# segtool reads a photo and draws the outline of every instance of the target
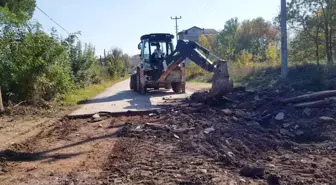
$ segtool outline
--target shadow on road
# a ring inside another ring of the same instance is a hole
[[[33,161],[38,161],[48,159],[47,163],[48,162],[60,160],[75,157],[83,154],[86,152],[68,153],[64,153],[58,154],[48,155],[48,153],[55,152],[64,149],[69,148],[80,145],[90,142],[107,138],[111,138],[115,137],[117,133],[112,134],[99,136],[91,138],[81,141],[67,145],[40,152],[21,152],[17,151],[9,150],[0,151],[0,159],[4,159],[6,161],[18,162]]]

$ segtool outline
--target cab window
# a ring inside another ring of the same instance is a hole
[[[169,55],[173,52],[174,48],[173,43],[169,42],[167,44],[168,48],[167,46],[167,55]]]
[[[143,43],[142,47],[142,51],[141,55],[143,60],[146,62],[148,62],[150,59],[150,47],[149,42],[148,40],[144,40]]]

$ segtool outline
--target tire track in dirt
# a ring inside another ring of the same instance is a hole
[[[0,182],[6,184],[99,184],[99,178],[103,172],[102,166],[113,149],[115,141],[115,137],[120,127],[126,124],[130,120],[141,120],[146,121],[140,116],[121,116],[116,118],[110,117],[104,117],[102,121],[95,122],[90,119],[80,119],[74,120],[65,118],[53,124],[47,126],[35,136],[23,142],[15,144],[0,152],[0,156],[5,159],[7,165],[0,174]]]
[[[7,173],[3,176],[1,178],[5,180],[6,184],[15,184],[19,183],[26,184],[43,184],[48,183],[57,184],[61,184],[67,180],[69,175],[85,158],[82,154],[90,155],[92,151],[88,150],[84,147],[79,147],[79,140],[86,140],[85,136],[80,136],[77,128],[82,126],[80,123],[64,119],[59,122],[44,128],[45,129],[35,136],[22,143],[13,145],[7,150],[5,150],[2,154],[7,160],[10,165]],[[73,131],[75,135],[71,135]]]

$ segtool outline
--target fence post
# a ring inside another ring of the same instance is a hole
[[[0,112],[5,110],[4,109],[2,98],[1,88],[1,86],[0,89]]]

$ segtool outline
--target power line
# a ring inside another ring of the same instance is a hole
[[[68,31],[58,23],[54,20],[46,13],[40,8],[36,5],[36,8],[39,10],[53,22],[66,32],[70,35],[70,32]]]

